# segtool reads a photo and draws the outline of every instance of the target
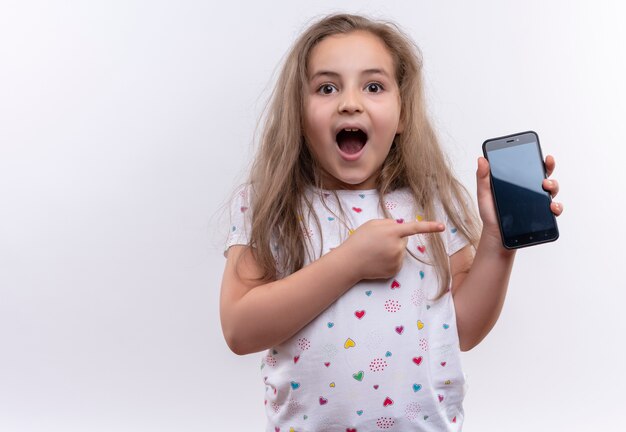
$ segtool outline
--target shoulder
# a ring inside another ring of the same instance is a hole
[[[230,197],[230,208],[231,218],[237,218],[237,216],[245,216],[246,219],[249,219],[255,202],[254,191],[254,187],[249,183],[244,183],[235,188]]]

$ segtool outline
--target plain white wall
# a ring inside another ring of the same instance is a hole
[[[555,155],[565,213],[559,220],[561,238],[555,243],[519,251],[505,306],[497,326],[482,344],[463,356],[470,386],[466,401],[466,431],[622,430],[626,399],[624,294],[623,266],[624,221],[626,78],[624,7],[618,1],[410,1],[225,2],[179,1],[4,1],[0,5],[0,431],[260,431],[264,426],[260,355],[236,356],[224,344],[219,323],[218,298],[224,260],[221,249],[226,230],[219,217],[229,194],[245,173],[256,123],[284,52],[312,18],[333,11],[359,12],[396,21],[411,34],[423,51],[430,113],[461,179],[473,191],[475,165],[484,139],[530,129],[539,133],[544,151]]]

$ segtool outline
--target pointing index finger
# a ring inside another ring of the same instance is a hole
[[[399,223],[398,230],[401,236],[404,237],[422,233],[426,233],[441,232],[445,230],[444,224],[440,222],[428,221],[409,221],[407,222]]]

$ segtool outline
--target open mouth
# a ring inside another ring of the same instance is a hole
[[[339,132],[336,137],[336,141],[341,151],[345,153],[350,155],[355,154],[362,150],[366,143],[368,138],[366,133],[361,130],[356,128],[352,129],[347,128],[340,131]]]

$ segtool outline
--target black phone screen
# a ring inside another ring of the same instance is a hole
[[[542,184],[545,174],[542,155],[537,135],[533,131],[486,141],[483,146],[485,154],[490,164],[492,187],[504,245],[509,248],[514,248],[556,240],[558,233],[555,216],[550,209],[551,196],[543,189]]]

